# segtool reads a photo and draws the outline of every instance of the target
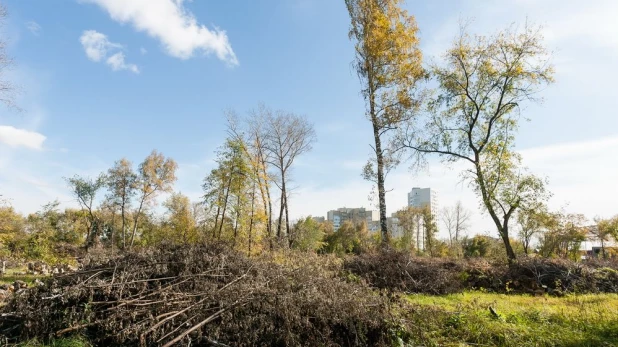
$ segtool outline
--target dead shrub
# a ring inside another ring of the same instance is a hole
[[[377,288],[414,293],[445,294],[459,292],[464,289],[463,282],[461,278],[464,269],[460,261],[438,258],[421,258],[412,256],[409,252],[404,252],[389,250],[387,251],[370,253],[348,258],[344,263],[344,269],[364,279],[369,285]]]
[[[363,285],[348,282],[319,268],[319,261],[297,265],[280,265],[270,260],[249,258],[224,246],[210,245],[197,247],[174,247],[118,257],[102,262],[90,262],[77,272],[54,277],[43,286],[25,291],[13,297],[1,311],[0,333],[13,341],[22,341],[32,338],[44,339],[75,333],[85,334],[96,345],[169,346],[181,343],[185,345],[283,346],[390,345],[393,339],[394,319],[391,315],[391,306],[396,302],[388,295],[379,295]]]
[[[343,266],[345,271],[366,281],[371,287],[411,293],[446,294],[479,289],[503,293],[547,293],[555,295],[570,293],[618,293],[618,268],[615,263],[594,261],[582,263],[563,259],[522,258],[511,264],[499,262],[491,262],[481,259],[454,259],[413,257],[409,252],[387,251],[361,255],[347,258]]]

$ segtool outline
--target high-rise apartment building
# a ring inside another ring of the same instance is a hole
[[[433,215],[437,215],[438,209],[438,205],[437,194],[435,190],[431,190],[431,188],[422,188],[414,187],[408,194],[408,206],[413,207],[421,208],[425,207],[429,207]]]
[[[379,220],[379,212],[374,210],[367,210],[364,208],[340,208],[336,210],[332,210],[327,212],[327,220],[333,223],[334,229],[338,229],[345,221],[350,221],[355,222],[366,221],[368,225],[372,223],[371,222]]]

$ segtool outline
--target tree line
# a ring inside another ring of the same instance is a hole
[[[539,27],[527,26],[520,28],[511,26],[492,35],[472,35],[464,24],[441,60],[424,63],[416,18],[404,10],[402,0],[345,0],[350,19],[349,36],[355,47],[354,66],[360,81],[366,117],[372,124],[372,155],[362,170],[362,176],[376,184],[380,235],[369,235],[366,225],[347,223],[337,231],[308,217],[295,221],[289,217],[294,162],[309,151],[316,140],[315,130],[306,117],[262,105],[242,116],[232,110],[226,111],[227,137],[216,153],[216,167],[203,179],[203,199],[195,202],[173,189],[178,164],[155,150],[136,167],[125,158],[119,160],[107,171],[94,178],[76,176],[65,179],[80,208],[59,211],[57,201],[46,205],[38,212],[23,218],[7,205],[3,207],[2,242],[11,253],[26,254],[48,240],[91,248],[101,246],[120,251],[130,250],[137,246],[167,242],[192,243],[207,239],[226,240],[251,254],[260,250],[286,247],[348,253],[374,247],[397,247],[437,256],[447,253],[460,256],[484,252],[464,250],[496,241],[493,237],[467,238],[470,214],[460,203],[434,216],[428,209],[404,209],[396,213],[397,226],[386,215],[387,174],[403,163],[414,169],[424,166],[432,155],[447,163],[462,162],[468,166],[461,174],[479,198],[483,210],[492,220],[501,247],[509,260],[514,260],[518,253],[529,254],[533,249],[545,256],[574,257],[587,234],[593,233],[601,242],[604,256],[606,242],[618,236],[618,218],[598,219],[591,229],[581,215],[548,211],[547,202],[551,194],[546,188],[547,180],[532,174],[523,166],[521,156],[515,149],[516,134],[527,103],[541,101],[541,91],[554,81],[554,70]],[[6,106],[14,106],[14,86],[3,77],[11,62],[0,43],[0,99]],[[439,222],[450,236],[445,243],[436,238]],[[159,198],[165,194],[164,215],[160,215]],[[0,7],[0,17],[5,18],[6,12]],[[401,230],[400,235],[393,236],[394,229]]]

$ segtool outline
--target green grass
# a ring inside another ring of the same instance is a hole
[[[29,275],[15,274],[18,273],[26,273],[26,267],[21,268],[7,269],[5,274],[0,276],[0,284],[13,284],[16,280],[20,280],[26,282],[28,286],[32,286],[36,278],[37,279],[41,279],[47,277],[43,275]]]
[[[562,297],[538,297],[519,295],[492,294],[477,292],[467,292],[462,294],[456,294],[443,296],[411,295],[407,297],[415,309],[410,312],[402,313],[407,319],[411,320],[416,329],[410,334],[417,343],[427,346],[560,346],[568,347],[583,346],[618,346],[618,294],[583,295]],[[490,305],[499,316],[493,315],[489,310]]]

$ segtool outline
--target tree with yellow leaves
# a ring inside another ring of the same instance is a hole
[[[491,217],[506,248],[507,257],[512,261],[516,257],[510,243],[509,222],[518,209],[531,210],[540,207],[549,194],[545,188],[544,180],[528,173],[521,166],[521,157],[514,149],[515,134],[521,115],[521,108],[526,102],[538,100],[537,93],[546,85],[553,82],[553,70],[539,30],[526,27],[522,32],[510,28],[492,37],[472,37],[462,28],[461,34],[445,55],[445,64],[432,66],[432,73],[438,85],[435,95],[428,104],[425,122],[411,122],[398,133],[397,143],[399,147],[411,150],[411,157],[417,162],[424,159],[424,154],[437,154],[448,162],[463,161],[469,163],[470,169],[464,171],[464,176],[480,197],[483,205]]]
[[[153,202],[158,193],[163,192],[171,192],[176,178],[175,174],[177,167],[176,162],[170,158],[166,158],[160,153],[153,149],[151,154],[139,165],[138,176],[136,182],[136,187],[138,194],[138,207],[134,214],[133,227],[129,247],[133,247],[138,227],[138,222],[144,208],[148,203]]]
[[[415,93],[417,82],[427,76],[421,64],[422,56],[419,46],[418,29],[414,18],[401,8],[402,0],[345,0],[351,18],[350,39],[354,40],[356,53],[355,65],[362,87],[362,94],[366,103],[366,114],[372,124],[375,146],[371,146],[375,156],[364,166],[363,177],[377,184],[380,215],[380,222],[383,244],[388,244],[390,237],[387,226],[385,192],[385,177],[388,172],[397,162],[393,152],[385,145],[389,132],[395,129],[404,121],[410,118],[411,112],[419,103]]]

